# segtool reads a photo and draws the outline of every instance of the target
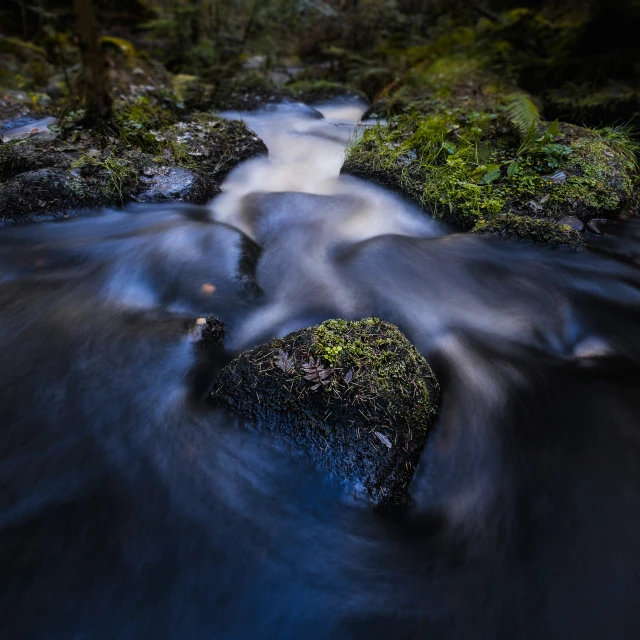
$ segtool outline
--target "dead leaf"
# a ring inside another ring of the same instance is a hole
[[[344,382],[348,384],[352,381],[353,377],[353,371],[351,368],[346,374],[344,377]]]
[[[287,353],[283,350],[279,350],[278,355],[275,359],[276,366],[286,373],[290,373],[294,368],[295,363],[292,357]]]
[[[325,386],[329,384],[329,380],[326,379],[331,375],[332,371],[331,369],[327,369],[321,362],[320,358],[315,359],[311,355],[308,362],[302,365],[302,368],[306,374],[305,379],[311,382],[315,383],[310,389],[314,391],[324,385]]]

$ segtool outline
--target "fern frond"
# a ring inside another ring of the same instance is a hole
[[[540,112],[535,104],[528,95],[521,93],[514,93],[509,97],[509,101],[506,108],[507,117],[523,139],[528,138],[537,127],[541,119]]]

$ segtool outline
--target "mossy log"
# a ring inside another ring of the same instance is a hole
[[[429,365],[396,327],[378,319],[366,319],[358,322],[331,320],[317,326],[299,331],[242,354],[228,365],[216,380],[211,396],[214,402],[229,407],[298,452],[305,454],[315,466],[345,485],[358,496],[379,507],[389,508],[406,506],[409,500],[408,487],[438,410],[439,386]]]

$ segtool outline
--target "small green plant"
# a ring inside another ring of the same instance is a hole
[[[115,199],[121,204],[124,202],[124,189],[131,180],[133,175],[125,163],[115,158],[110,154],[102,160],[92,156],[84,154],[71,165],[71,169],[86,170],[97,172],[103,171],[107,174],[107,178],[104,190],[107,194]]]
[[[600,130],[596,130],[596,133],[600,139],[614,151],[621,155],[634,169],[638,169],[640,166],[638,158],[640,151],[640,145],[636,140],[638,136],[637,131],[628,126],[618,126],[614,127],[607,127]]]
[[[343,346],[337,345],[339,346],[327,346],[324,348],[323,355],[324,359],[328,361],[331,366],[335,366],[336,363],[340,355],[343,350]]]

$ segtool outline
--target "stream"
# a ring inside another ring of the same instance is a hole
[[[0,230],[0,637],[10,639],[288,639],[636,638],[640,613],[640,224],[632,221],[590,241],[593,250],[574,253],[461,233],[427,216],[395,193],[339,173],[346,146],[366,106],[352,100],[315,106],[285,104],[260,112],[222,114],[243,119],[265,142],[271,154],[238,165],[208,208],[180,204],[144,205]],[[332,317],[358,319],[375,315],[398,325],[433,367],[443,389],[442,409],[411,486],[412,509],[391,517],[348,503],[325,478],[237,419],[202,401],[215,372],[241,350]],[[217,315],[228,326],[227,346],[203,372],[191,329],[197,317]]]

